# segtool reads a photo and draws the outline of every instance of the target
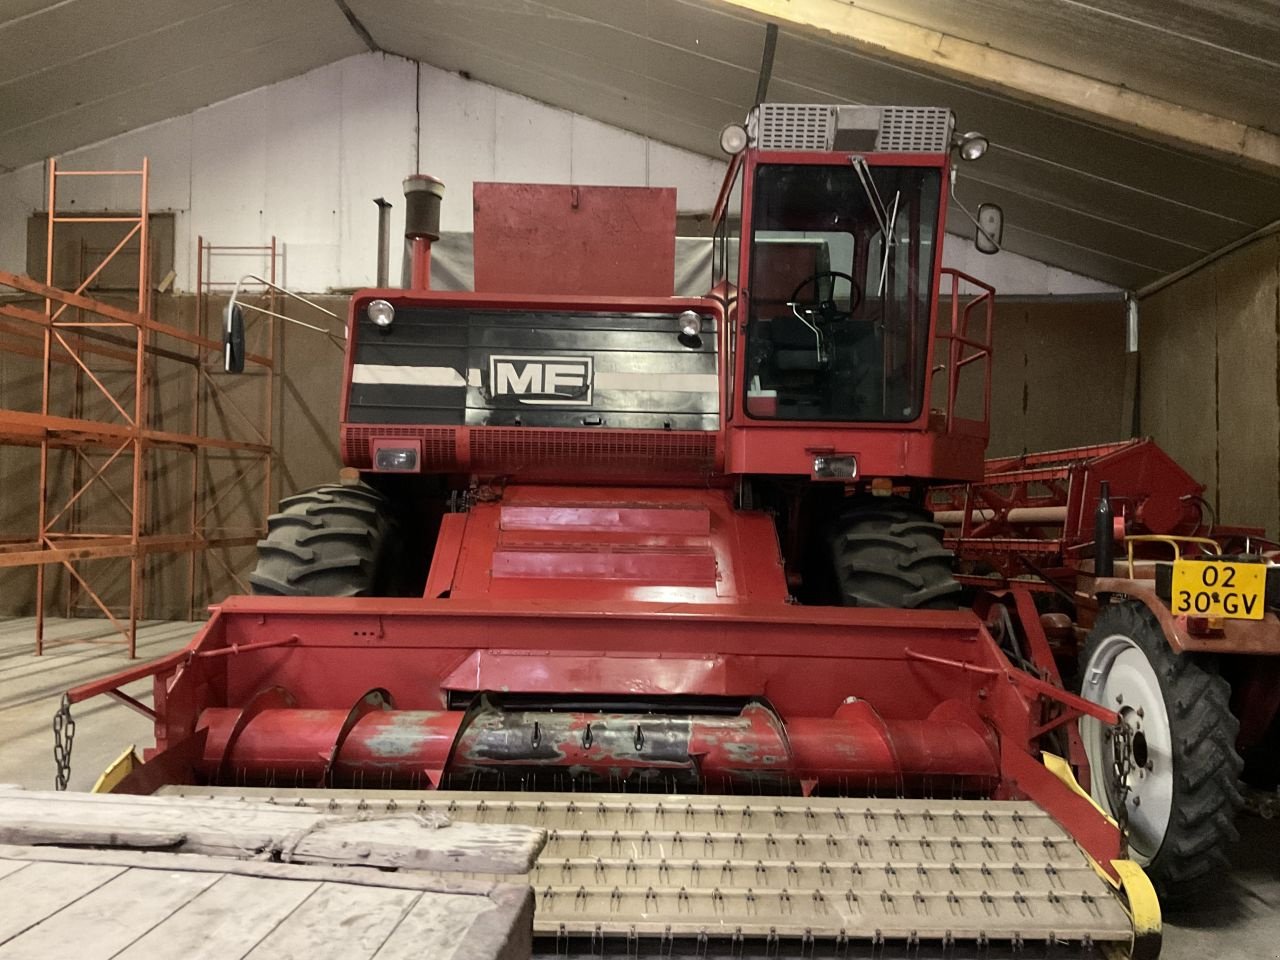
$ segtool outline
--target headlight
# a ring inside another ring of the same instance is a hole
[[[813,478],[821,480],[852,480],[858,476],[858,464],[855,456],[851,455],[828,456],[816,456],[813,461]]]
[[[702,324],[701,318],[695,311],[687,310],[681,313],[678,318],[681,336],[690,339],[696,338],[700,335]]]
[[[958,138],[959,153],[964,161],[974,161],[981,158],[987,150],[989,143],[986,137],[974,130],[963,135]]]
[[[723,129],[720,136],[720,144],[723,151],[731,156],[740,152],[748,146],[749,137],[746,128],[740,124],[730,124]]]
[[[369,319],[379,327],[388,327],[393,321],[395,312],[392,304],[385,300],[377,299],[369,303],[366,308]]]

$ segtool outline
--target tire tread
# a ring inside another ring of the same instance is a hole
[[[1154,616],[1138,601],[1127,601],[1104,606],[1080,653],[1081,673],[1104,638],[1120,633],[1131,638],[1146,655],[1160,681],[1171,730],[1174,759],[1174,797],[1166,836],[1146,870],[1162,899],[1174,904],[1196,898],[1228,866],[1227,847],[1239,837],[1233,821],[1243,802],[1238,785],[1243,763],[1234,746],[1240,724],[1230,710],[1230,685],[1218,673],[1212,659],[1177,653],[1171,648]]]

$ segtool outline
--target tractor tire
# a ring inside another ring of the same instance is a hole
[[[1081,696],[1117,711],[1132,732],[1133,766],[1121,786],[1112,771],[1111,731],[1092,718],[1081,719],[1081,733],[1089,760],[1092,796],[1112,816],[1125,802],[1130,856],[1144,867],[1162,899],[1174,903],[1195,897],[1227,863],[1227,846],[1239,838],[1233,821],[1243,802],[1238,785],[1243,763],[1235,748],[1239,723],[1229,709],[1230,688],[1210,660],[1174,652],[1154,615],[1141,602],[1129,601],[1103,606],[1080,654]]]
[[[395,537],[387,499],[369,485],[322,484],[281,500],[280,511],[268,517],[268,536],[258,542],[258,564],[249,577],[253,595],[350,597],[385,595],[394,564],[389,559]]]
[[[873,498],[863,500],[840,515],[830,539],[839,605],[848,606],[907,609],[957,609],[961,587],[953,575],[954,554],[942,544],[943,528],[933,522],[931,513],[903,498]]]

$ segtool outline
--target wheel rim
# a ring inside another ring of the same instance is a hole
[[[1166,707],[1156,672],[1143,650],[1127,635],[1114,634],[1103,639],[1089,659],[1084,672],[1082,696],[1117,712],[1129,728],[1133,747],[1133,764],[1122,785],[1116,782],[1113,770],[1114,755],[1112,730],[1093,718],[1082,718],[1081,732],[1090,766],[1092,797],[1115,815],[1122,798],[1127,812],[1130,854],[1143,865],[1149,864],[1158,852],[1167,832],[1172,810],[1174,775],[1171,732]]]

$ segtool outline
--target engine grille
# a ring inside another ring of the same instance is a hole
[[[346,465],[359,469],[368,469],[372,466],[371,443],[374,438],[381,439],[403,438],[420,440],[422,447],[421,463],[425,470],[446,469],[456,462],[454,430],[449,428],[436,428],[420,426],[347,426],[343,432],[343,460]]]
[[[588,467],[602,472],[640,471],[648,475],[655,473],[703,476],[715,470],[717,434],[711,432],[679,431],[573,430],[569,429],[480,427],[470,429],[467,441],[468,465],[459,461],[456,432],[463,428],[380,425],[346,425],[343,434],[344,463],[358,469],[371,469],[372,441],[401,438],[420,440],[422,447],[422,468],[427,472],[463,469],[519,475],[562,475],[564,466]]]
[[[469,436],[472,469],[519,473],[541,466],[573,464],[609,469],[644,467],[648,474],[655,467],[676,472],[707,473],[714,468],[716,435],[712,433],[679,432],[645,433],[626,431],[583,430],[515,429],[495,428],[474,428]]]

